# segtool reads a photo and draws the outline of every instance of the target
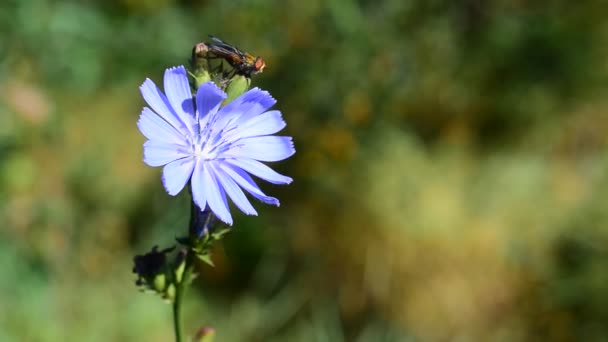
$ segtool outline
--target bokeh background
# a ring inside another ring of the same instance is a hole
[[[162,188],[159,171],[142,163],[142,137],[135,126],[143,103],[137,87],[147,76],[159,82],[166,67],[187,63],[191,47],[211,33],[266,59],[268,68],[252,82],[273,94],[289,125],[285,132],[295,138],[297,155],[273,166],[296,180],[288,187],[263,184],[263,190],[282,199],[280,209],[256,203],[260,217],[236,216],[234,230],[214,251],[215,268],[199,265],[201,274],[187,296],[185,325],[192,334],[200,326],[214,326],[220,341],[607,341],[608,334],[608,6],[604,1],[441,0],[229,1],[127,0],[95,1],[3,0],[0,11],[0,341],[172,341],[171,308],[155,296],[137,292],[131,259],[156,244],[167,246],[186,228],[189,206],[187,192],[173,199]]]

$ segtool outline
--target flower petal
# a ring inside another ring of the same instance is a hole
[[[203,169],[203,184],[207,197],[207,202],[210,208],[218,218],[229,225],[232,225],[233,221],[229,210],[227,198],[223,189],[216,178],[215,174],[208,163],[205,163],[205,167]]]
[[[282,119],[281,112],[276,110],[263,113],[252,118],[248,121],[239,126],[224,137],[225,141],[234,141],[238,139],[249,137],[268,135],[276,133],[284,128],[286,125],[285,121]]]
[[[226,113],[237,111],[244,111],[241,109],[245,109],[248,111],[252,109],[254,105],[258,105],[259,110],[258,114],[264,112],[275,104],[276,104],[276,101],[268,92],[256,87],[249,90],[222,108],[222,111]]]
[[[226,158],[247,158],[270,162],[283,160],[289,157],[295,153],[292,138],[284,136],[262,136],[260,137],[252,137],[242,139],[235,143],[226,151],[222,153],[221,157]]]
[[[265,195],[259,188],[253,179],[244,171],[239,168],[223,162],[219,162],[219,167],[229,176],[241,187],[259,200],[265,203],[278,206],[280,205],[278,199]]]
[[[203,119],[203,118],[212,116],[218,111],[221,104],[223,100],[227,97],[226,93],[219,88],[212,82],[206,82],[199,87],[196,96],[196,100],[197,110],[199,114],[199,120]]]
[[[221,119],[218,123],[218,127],[222,128],[227,127],[229,122],[233,122],[234,124],[246,122],[249,119],[241,120],[242,116],[252,117],[260,114],[264,112],[274,105],[277,101],[266,91],[264,91],[256,87],[246,92],[225,106],[220,111],[220,115]]]
[[[237,159],[226,159],[223,161],[234,166],[240,168],[257,177],[274,184],[287,184],[292,183],[293,179],[287,176],[282,175],[278,173],[266,165],[256,160],[250,159],[241,158]]]
[[[211,163],[206,164],[213,169],[213,172],[217,180],[230,198],[241,211],[248,215],[257,215],[257,213],[241,189],[230,176],[225,173],[221,168]]]
[[[207,190],[204,184],[204,172],[203,172],[205,165],[203,161],[197,158],[195,167],[192,176],[191,186],[192,188],[192,195],[193,199],[196,204],[201,210],[205,210],[207,203],[207,197],[206,192]]]
[[[156,166],[161,166],[176,160],[189,156],[187,148],[184,146],[150,140],[144,143],[144,161],[147,165],[155,167]]]
[[[195,163],[194,159],[193,157],[179,159],[167,164],[163,169],[162,182],[169,195],[175,196],[182,190],[192,175]]]
[[[140,87],[140,90],[144,99],[151,108],[160,116],[183,135],[188,136],[190,132],[188,128],[172,108],[167,98],[150,79],[146,79]]]
[[[142,134],[148,139],[171,144],[186,144],[185,139],[180,132],[155,113],[149,107],[144,107],[137,123],[137,125]]]
[[[185,68],[182,66],[166,69],[164,76],[164,89],[169,102],[180,119],[187,126],[191,133],[193,133],[194,113],[194,107],[193,98]]]

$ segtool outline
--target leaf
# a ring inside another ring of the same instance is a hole
[[[200,260],[213,267],[215,267],[215,265],[212,260],[211,257],[211,255],[206,253],[205,254],[197,253],[197,256]]]

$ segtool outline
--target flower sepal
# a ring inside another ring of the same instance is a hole
[[[215,242],[220,241],[225,235],[231,231],[231,228],[227,227],[213,227],[215,229],[207,230],[197,239],[192,240],[189,238],[177,238],[176,241],[183,245],[190,251],[194,252],[197,258],[201,261],[213,267],[215,266],[211,257],[211,251]]]
[[[198,259],[207,264],[213,267],[215,266],[211,257],[211,251],[213,247],[214,243],[222,239],[231,229],[228,227],[222,227],[214,230],[205,234],[198,240],[196,245],[192,247],[192,251],[194,251]]]

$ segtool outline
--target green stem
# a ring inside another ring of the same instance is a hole
[[[181,307],[186,288],[186,284],[190,283],[192,277],[196,256],[196,252],[192,248],[199,238],[197,229],[202,229],[198,226],[202,224],[203,228],[208,229],[212,221],[213,214],[211,212],[207,212],[203,217],[201,223],[201,209],[191,200],[191,211],[189,227],[189,247],[186,252],[186,258],[184,268],[184,272],[176,287],[176,291],[173,306],[173,317],[175,336],[175,342],[182,342]]]
[[[181,315],[181,303],[182,291],[178,288],[176,292],[176,297],[173,304],[173,320],[175,336],[175,342],[182,342],[182,338]]]
[[[185,269],[181,281],[177,284],[175,299],[173,305],[173,316],[175,336],[175,342],[182,342],[181,307],[182,299],[183,299],[186,288],[185,284],[189,283],[193,270],[193,261],[192,254],[189,250],[186,259]]]

